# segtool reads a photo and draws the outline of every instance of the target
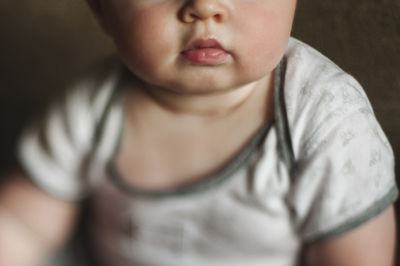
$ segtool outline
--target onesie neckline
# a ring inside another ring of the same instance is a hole
[[[108,176],[116,186],[130,195],[151,198],[161,198],[194,194],[212,189],[229,180],[250,158],[254,151],[260,148],[272,125],[272,121],[268,121],[263,127],[259,129],[246,145],[236,154],[237,155],[218,171],[214,174],[207,176],[196,182],[194,182],[181,186],[170,189],[164,189],[156,190],[140,188],[126,182],[119,172],[115,164],[115,159],[119,148],[120,138],[114,152],[107,164],[107,170]]]

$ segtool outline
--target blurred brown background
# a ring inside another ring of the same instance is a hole
[[[0,0],[0,79],[1,83],[0,98],[0,123],[2,127],[0,134],[0,173],[13,166],[13,148],[18,134],[26,121],[41,110],[50,99],[58,94],[75,77],[95,61],[114,51],[110,41],[103,36],[82,0]],[[375,109],[376,114],[389,138],[396,154],[398,175],[400,171],[400,0],[390,0],[350,1],[346,0],[308,0],[299,2],[298,10],[293,35],[315,47],[357,78],[364,87]]]

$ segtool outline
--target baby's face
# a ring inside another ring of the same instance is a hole
[[[113,38],[124,61],[131,71],[147,83],[180,93],[203,93],[216,92],[238,88],[245,85],[269,76],[280,60],[286,47],[290,33],[296,5],[296,0],[96,0],[101,2],[104,10],[103,21],[108,32]]]

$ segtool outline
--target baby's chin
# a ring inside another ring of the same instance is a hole
[[[271,69],[266,67],[260,67],[255,70],[251,68],[245,69],[237,69],[231,66],[211,67],[194,67],[190,66],[177,68],[171,67],[158,66],[156,67],[138,68],[130,67],[131,71],[141,80],[149,86],[156,88],[183,95],[195,95],[220,94],[242,88],[259,80],[270,76]]]
[[[162,84],[157,86],[172,93],[183,95],[196,95],[201,96],[221,94],[232,91],[241,87],[243,87],[233,82],[226,82],[210,80],[208,81],[204,80],[200,82],[193,81],[188,83],[182,82],[173,82],[166,84]]]
[[[230,92],[241,88],[258,80],[259,77],[244,78],[244,79],[236,77],[230,77],[226,76],[222,78],[216,75],[210,76],[200,75],[196,77],[183,77],[176,79],[157,80],[157,82],[153,79],[149,79],[148,82],[145,81],[148,85],[158,87],[169,92],[184,95],[205,95],[222,94],[226,92]]]

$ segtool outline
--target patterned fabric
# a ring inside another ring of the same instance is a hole
[[[34,182],[53,195],[69,200],[89,196],[93,201],[93,240],[100,261],[107,265],[125,266],[132,265],[183,265],[188,266],[219,265],[261,265],[288,266],[297,265],[299,250],[304,243],[333,237],[348,231],[376,216],[391,204],[398,197],[394,177],[394,164],[392,150],[377,121],[364,92],[355,80],[315,50],[295,39],[291,39],[281,65],[275,73],[276,100],[275,123],[266,125],[233,160],[215,175],[205,178],[202,183],[168,192],[158,193],[147,192],[127,185],[113,164],[123,123],[123,94],[114,93],[125,86],[122,68],[119,64],[108,64],[99,74],[91,75],[77,85],[62,105],[54,106],[45,120],[30,128],[22,138],[19,151],[21,160]]]

